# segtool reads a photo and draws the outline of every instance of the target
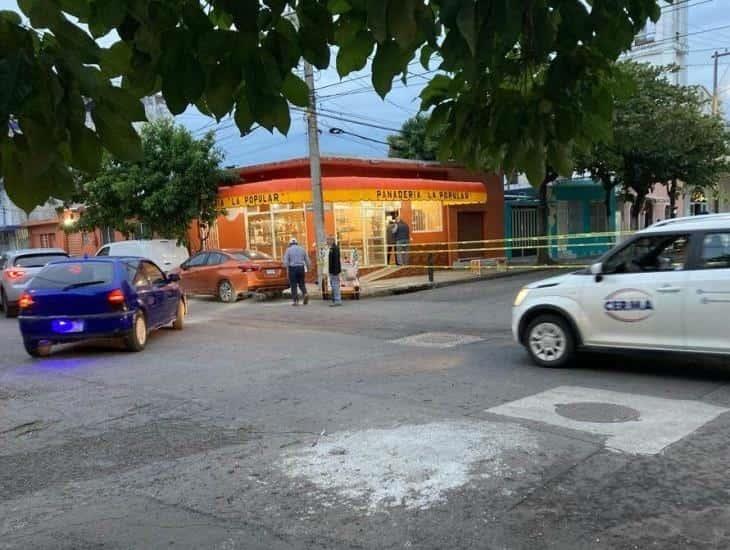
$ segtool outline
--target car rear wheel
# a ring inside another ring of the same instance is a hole
[[[39,341],[24,339],[24,346],[28,354],[33,357],[36,358],[44,357],[49,355],[51,350],[51,344],[43,344]]]
[[[218,297],[221,302],[227,303],[231,303],[236,301],[237,295],[235,290],[229,280],[224,280],[219,283],[218,290]]]
[[[147,323],[144,314],[140,312],[137,312],[134,317],[132,330],[131,331],[126,338],[126,345],[129,350],[136,352],[142,351],[146,345],[148,334]]]
[[[184,320],[186,312],[185,302],[181,299],[178,303],[176,317],[172,325],[174,330],[182,330],[184,327]]]
[[[6,318],[12,318],[17,316],[17,307],[12,306],[8,301],[3,289],[0,293],[0,309],[2,309]]]
[[[524,340],[527,349],[533,361],[539,366],[556,368],[569,365],[575,359],[575,339],[569,324],[560,316],[548,314],[538,316],[530,322],[527,328]]]

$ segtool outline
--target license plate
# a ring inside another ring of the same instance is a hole
[[[274,269],[269,269],[265,270],[266,275],[271,276],[275,276],[278,274],[278,270]]]
[[[84,321],[74,320],[53,320],[52,323],[52,330],[57,333],[65,334],[70,333],[79,333],[84,331]]]

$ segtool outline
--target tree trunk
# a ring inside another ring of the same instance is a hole
[[[539,222],[542,233],[543,239],[539,241],[539,245],[537,253],[537,261],[538,265],[546,265],[551,263],[548,245],[549,243],[549,216],[547,196],[548,190],[548,185],[551,180],[548,175],[541,183],[538,192],[539,205],[538,210]]]
[[[678,183],[675,177],[669,185],[669,198],[670,214],[670,218],[675,218],[676,214],[675,210],[676,206],[677,191]]]
[[[609,186],[604,184],[604,202],[606,217],[606,222],[607,224],[606,231],[610,231],[611,227],[611,218],[612,214],[611,205],[611,201],[613,193],[613,186]]]
[[[639,217],[643,210],[646,202],[646,197],[637,195],[635,197],[631,207],[631,228],[634,232],[639,229]]]

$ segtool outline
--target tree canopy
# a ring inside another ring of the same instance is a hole
[[[160,90],[174,115],[191,105],[218,119],[231,112],[242,134],[256,124],[286,133],[291,125],[288,104],[307,105],[307,89],[296,70],[303,57],[321,70],[329,66],[334,45],[337,72],[342,76],[366,67],[371,59],[372,85],[384,97],[398,75],[406,79],[417,54],[426,70],[439,71],[422,93],[422,109],[433,109],[432,121],[446,125],[443,154],[478,168],[524,169],[533,181],[540,181],[547,163],[567,173],[572,146],[607,132],[612,103],[604,80],[612,64],[649,18],[656,21],[661,13],[657,0],[528,0],[519,2],[484,0],[18,0],[28,25],[14,11],[0,11],[0,127],[10,130],[0,132],[0,170],[11,198],[26,210],[50,197],[68,195],[72,168],[92,173],[101,165],[103,148],[122,161],[140,160],[143,149],[131,123],[145,118],[139,99]],[[95,127],[86,126],[87,110]]]
[[[434,161],[438,159],[440,142],[445,129],[441,127],[428,131],[429,117],[421,113],[416,116],[408,119],[403,123],[399,133],[388,136],[387,140],[389,145],[389,157],[429,161]]]
[[[119,161],[108,155],[103,159],[101,168],[95,177],[81,183],[76,200],[85,204],[85,209],[79,221],[78,228],[111,227],[127,235],[140,223],[146,228],[147,236],[158,235],[187,242],[190,225],[196,219],[204,227],[213,223],[221,211],[216,205],[218,184],[226,179],[226,174],[218,168],[222,157],[215,147],[212,133],[199,140],[194,139],[190,132],[168,120],[163,119],[146,125],[141,130],[142,158],[138,161]]]
[[[727,158],[730,153],[730,137],[721,119],[707,112],[707,101],[696,87],[674,85],[666,79],[666,68],[624,62],[617,65],[617,73],[621,75],[615,83],[616,87],[613,128],[610,138],[596,143],[586,152],[577,155],[577,170],[589,172],[608,189],[615,185],[622,185],[632,200],[632,223],[636,225],[637,218],[644,206],[646,197],[657,184],[667,185],[673,206],[680,181],[697,188],[714,186],[721,172],[728,170]]]

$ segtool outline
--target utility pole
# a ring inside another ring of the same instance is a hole
[[[724,53],[720,53],[717,51],[711,56],[714,60],[713,86],[712,107],[712,114],[716,116],[719,112],[719,93],[718,86],[719,88],[718,75],[718,60],[722,57],[730,56],[730,51],[726,50]]]
[[[321,179],[319,140],[316,106],[316,100],[314,78],[312,65],[304,59],[305,80],[309,90],[309,104],[307,110],[308,136],[310,171],[313,213],[316,239],[316,253],[317,275],[321,293],[324,289],[323,283],[325,279],[324,268],[324,255],[326,248],[326,241],[324,215],[324,206]]]

